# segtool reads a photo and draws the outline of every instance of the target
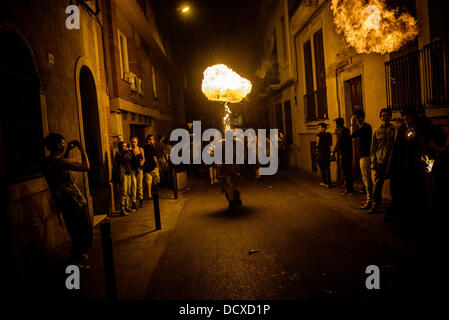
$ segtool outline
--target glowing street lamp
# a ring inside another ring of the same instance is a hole
[[[185,6],[181,8],[181,12],[183,13],[187,13],[190,9],[190,7],[189,6]]]

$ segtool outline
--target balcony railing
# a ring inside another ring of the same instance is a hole
[[[389,61],[385,63],[386,80],[387,102],[388,106],[394,110],[398,110],[404,108],[422,106],[437,106],[449,104],[449,94],[448,90],[449,78],[448,66],[449,60],[449,39],[444,39],[432,43],[419,50]]]
[[[420,83],[420,68],[419,64],[420,58],[420,51],[416,51],[387,62],[385,63],[386,71],[386,79],[387,101],[388,106],[394,110],[397,110],[410,107],[416,107],[422,105]]]
[[[424,47],[422,51],[422,60],[424,72],[424,103],[427,105],[443,105],[449,103],[448,85],[449,81],[448,62],[449,64],[449,39],[444,39],[430,44]]]

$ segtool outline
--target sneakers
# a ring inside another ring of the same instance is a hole
[[[129,216],[129,213],[125,210],[122,209],[120,213],[120,216]]]
[[[370,209],[372,207],[372,203],[370,201],[366,201],[368,202],[364,202],[361,206],[360,209]]]
[[[323,182],[319,182],[321,183],[318,185],[322,186],[326,186],[327,185]]]
[[[132,211],[136,211],[137,209],[137,207],[136,202],[133,202],[132,205]]]

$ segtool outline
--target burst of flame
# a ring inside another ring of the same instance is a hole
[[[225,105],[225,116],[223,117],[223,121],[226,130],[230,129],[230,119],[231,111],[226,102]]]
[[[386,9],[385,0],[369,0],[368,2],[363,0],[332,0],[332,4],[331,8],[334,15],[334,21],[337,27],[337,32],[343,32],[346,41],[355,49],[357,53],[379,53],[383,54],[392,52],[398,50],[406,43],[416,37],[418,33],[417,26],[417,21],[408,13],[404,13],[399,16],[397,9],[393,10]]]
[[[226,130],[230,129],[230,119],[231,111],[227,104],[228,102],[237,103],[241,101],[250,93],[252,86],[250,81],[242,77],[224,64],[219,64],[207,68],[203,73],[204,77],[202,83],[202,91],[209,100],[225,102],[225,115],[223,119]]]
[[[219,64],[207,68],[203,73],[204,77],[202,83],[202,91],[209,100],[236,103],[241,101],[250,93],[252,86],[250,81],[241,77],[234,71],[223,64]]]
[[[430,159],[427,154],[426,156],[421,157],[421,161],[423,161],[426,165],[426,171],[427,173],[431,173],[433,168],[434,163],[434,159]]]

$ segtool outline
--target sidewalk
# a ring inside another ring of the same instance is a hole
[[[160,198],[161,230],[155,230],[154,208],[152,200],[144,200],[144,207],[123,217],[116,215],[108,218],[111,224],[111,232],[118,299],[125,300],[141,300],[145,293],[153,272],[170,238],[170,233],[174,228],[179,217],[183,210],[185,200],[183,192],[179,191],[179,198],[175,200],[171,189],[160,189]],[[89,258],[88,262],[92,269],[85,271],[81,270],[80,282],[81,290],[65,291],[64,298],[70,300],[86,299],[91,300],[106,300],[106,294],[100,228],[98,224],[94,229],[93,247],[89,252]]]

